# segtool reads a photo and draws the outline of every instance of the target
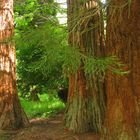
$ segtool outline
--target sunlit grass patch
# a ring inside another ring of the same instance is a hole
[[[64,109],[65,106],[64,103],[63,103],[56,97],[52,95],[44,94],[43,94],[38,97],[40,97],[40,101],[39,102],[35,102],[31,101],[21,98],[20,98],[22,106],[24,109],[27,115],[31,120],[31,118],[40,117],[47,117],[56,112],[60,110]]]

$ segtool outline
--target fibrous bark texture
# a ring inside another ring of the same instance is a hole
[[[22,109],[20,104],[19,101],[17,93],[16,83],[15,58],[15,47],[13,43],[10,40],[13,34],[14,25],[13,18],[13,0],[0,0],[0,129],[14,129],[28,125],[28,120]]]
[[[81,59],[81,64],[79,68],[76,73],[71,73],[69,77],[69,93],[67,106],[65,116],[65,121],[66,127],[74,132],[78,133],[91,131],[98,132],[100,131],[102,124],[104,116],[105,106],[105,94],[103,90],[104,88],[104,83],[99,80],[98,78],[99,77],[92,74],[85,74],[83,61]],[[75,47],[79,48],[80,52],[81,53],[87,57],[96,57],[101,56],[104,54],[103,49],[103,26],[101,16],[101,12],[99,9],[99,3],[98,3],[94,1],[90,1],[86,3],[81,3],[81,1],[79,0],[69,0],[67,1],[68,5],[68,17],[69,39],[69,44],[71,47]]]
[[[140,140],[140,1],[138,0],[127,1],[123,0],[111,0],[109,4],[108,12],[107,33],[107,51],[108,55],[114,55],[118,56],[121,61],[126,65],[124,70],[130,70],[129,74],[122,76],[114,75],[108,72],[107,81],[107,108],[106,117],[105,121],[104,128],[103,140]]]

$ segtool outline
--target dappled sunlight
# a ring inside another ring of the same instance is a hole
[[[6,29],[7,30],[8,29],[12,29],[10,28],[14,26],[13,17],[13,1],[12,0],[8,1],[10,2],[4,3],[1,5],[0,6],[1,6],[0,9],[1,7],[0,12],[0,34],[1,32],[2,31]]]
[[[10,94],[15,94],[15,92],[13,88],[14,86],[15,88],[15,82],[16,84],[15,79],[16,81],[15,72],[15,55],[14,51],[13,46],[11,46],[7,44],[4,44],[0,45],[0,72],[1,77],[0,78],[0,82],[2,86],[0,88],[0,93],[3,95],[1,100],[7,100],[5,99],[10,98]]]
[[[14,47],[10,46],[12,45],[8,46],[10,45],[6,45],[2,44],[4,45],[0,45],[0,70],[2,71],[6,71],[4,72],[11,73],[9,72],[13,73],[14,69],[15,57],[15,52]]]

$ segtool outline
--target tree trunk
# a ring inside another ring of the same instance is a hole
[[[77,71],[77,73],[71,73],[69,77],[69,90],[68,101],[65,116],[65,121],[66,127],[74,132],[79,133],[91,131],[95,131],[96,132],[100,131],[102,124],[104,116],[105,106],[105,94],[103,91],[104,87],[104,83],[100,81],[99,80],[97,76],[91,74],[87,75],[85,74],[84,69],[84,65],[81,59],[81,65]],[[82,4],[80,0],[69,0],[67,1],[68,5],[68,17],[69,39],[69,43],[71,47],[78,47],[80,50],[80,52],[87,56],[98,57],[96,56],[101,56],[103,55],[103,51],[102,47],[103,47],[102,21],[101,21],[99,8],[97,2],[92,4],[91,6],[89,1],[87,4]],[[92,15],[88,18],[86,17],[90,14]],[[96,15],[94,11],[92,14],[92,10],[96,11]]]
[[[36,86],[32,86],[30,90],[30,97],[31,101],[36,101],[34,102],[40,101],[38,94],[38,91]]]
[[[140,0],[134,0],[126,5],[126,0],[111,0],[108,10],[107,34],[107,51],[108,55],[114,55],[118,56],[121,61],[126,65],[125,70],[130,70],[130,74],[122,76],[114,75],[112,73],[108,73],[107,80],[107,109],[105,122],[104,127],[104,132],[102,136],[103,140],[140,140]],[[121,8],[119,7],[124,6]]]
[[[20,105],[17,93],[16,83],[15,58],[15,48],[13,44],[14,43],[11,43],[9,39],[13,34],[14,25],[13,18],[13,0],[9,0],[3,1],[1,0],[0,3],[0,129],[15,129],[23,126],[27,126],[28,124],[28,120],[25,114]]]

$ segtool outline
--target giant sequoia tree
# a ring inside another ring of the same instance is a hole
[[[140,1],[138,0],[127,1],[125,0],[111,0],[109,4],[108,12],[107,33],[107,55],[114,55],[118,56],[123,63],[126,64],[125,70],[130,70],[129,74],[124,76],[120,76],[109,73],[107,79],[107,109],[105,123],[104,140],[140,140],[140,104],[139,106],[140,100],[140,25]]]
[[[5,0],[0,0],[0,129],[13,129],[21,127],[28,125],[28,121],[25,114],[24,113],[19,102],[18,95],[17,96],[16,81],[15,62],[15,49],[14,45],[9,39],[13,34],[14,25],[13,18],[13,0],[9,0],[3,1]]]
[[[102,123],[104,115],[105,106],[103,89],[104,87],[98,76],[91,73],[85,73],[85,64],[86,59],[81,58],[80,62],[80,66],[76,72],[70,71],[69,82],[69,93],[68,100],[65,117],[65,121],[66,127],[75,132],[82,132],[93,131],[97,132],[100,130]],[[100,4],[95,1],[92,0],[88,2],[84,1],[76,0],[67,0],[68,6],[68,17],[69,39],[69,43],[70,47],[78,49],[81,55],[85,58],[92,58],[90,59],[95,58],[103,55],[103,29],[101,16],[101,12],[99,6]]]

